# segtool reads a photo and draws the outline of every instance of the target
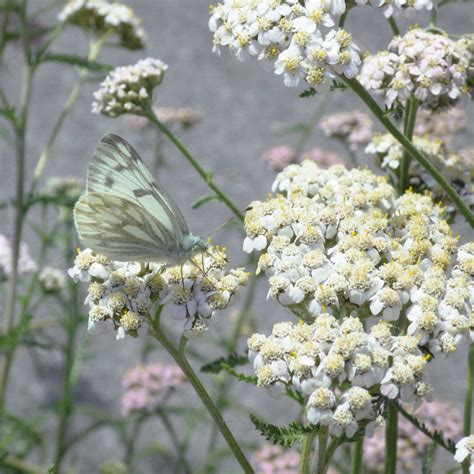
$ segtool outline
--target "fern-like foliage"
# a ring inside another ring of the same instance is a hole
[[[456,450],[455,443],[450,439],[445,437],[444,433],[441,431],[431,431],[424,423],[414,416],[406,411],[401,405],[397,403],[396,405],[397,409],[402,415],[406,419],[414,426],[420,431],[430,438],[434,442],[448,451],[454,455]]]
[[[253,385],[257,385],[257,377],[253,376],[249,376],[238,372],[233,368],[239,366],[248,364],[248,357],[239,355],[235,353],[233,353],[226,358],[222,357],[211,362],[201,367],[201,372],[209,373],[218,374],[223,371],[228,373],[239,380]]]
[[[250,415],[250,419],[256,428],[266,439],[274,444],[277,444],[285,448],[288,448],[292,446],[296,443],[301,442],[307,433],[317,432],[317,428],[310,426],[305,426],[300,423],[294,422],[287,426],[282,427],[271,424],[261,419],[254,415]]]
[[[315,96],[317,93],[316,89],[314,87],[310,87],[299,94],[299,97],[302,98],[306,98]]]

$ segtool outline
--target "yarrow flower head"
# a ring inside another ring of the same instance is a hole
[[[65,287],[66,283],[66,279],[65,272],[56,268],[45,266],[38,275],[38,279],[44,292],[49,293],[56,293],[60,291]]]
[[[387,50],[365,58],[360,77],[361,84],[367,89],[383,96],[387,107],[391,109],[399,104],[403,105],[412,93],[416,97],[423,108],[436,109],[453,106],[468,90],[468,74],[469,66],[472,56],[462,41],[456,41],[443,34],[437,34],[420,29],[414,29],[401,36],[394,37]]]
[[[144,32],[141,26],[141,21],[135,14],[131,8],[118,2],[111,3],[107,0],[70,0],[65,6],[58,16],[59,21],[75,25],[87,30],[91,30],[100,36],[110,32],[117,34],[123,47],[134,50],[144,48]]]
[[[246,215],[244,250],[260,252],[257,272],[265,272],[270,285],[269,295],[304,321],[299,324],[285,323],[275,325],[271,336],[254,335],[249,340],[250,353],[261,387],[295,385],[307,398],[307,417],[312,424],[330,424],[332,434],[353,436],[363,419],[368,423],[375,420],[378,411],[373,398],[376,393],[407,402],[418,401],[429,395],[429,387],[422,378],[429,359],[424,354],[452,353],[461,341],[469,339],[472,288],[471,243],[457,249],[457,241],[444,218],[444,208],[434,204],[430,197],[409,192],[399,198],[384,177],[377,177],[367,170],[354,169],[349,171],[340,165],[322,171],[312,162],[306,161],[299,165],[290,165],[277,176],[272,189],[280,193],[263,202],[254,201]],[[407,333],[398,334],[396,321],[407,320]],[[371,325],[370,331],[365,331],[362,320]]]
[[[71,269],[67,272],[77,282],[85,282],[89,284],[85,305],[89,306],[89,331],[113,329],[117,330],[117,339],[121,339],[127,334],[136,336],[140,327],[149,320],[152,308],[155,303],[163,306],[170,311],[172,317],[185,322],[185,329],[199,335],[207,329],[207,321],[219,310],[224,310],[232,303],[240,288],[247,283],[249,275],[241,268],[226,271],[227,263],[224,249],[209,246],[208,253],[195,256],[192,261],[179,266],[168,267],[154,263],[146,264],[135,262],[115,262],[88,249],[79,252]]]
[[[272,62],[275,74],[283,76],[285,86],[296,87],[302,80],[312,87],[318,87],[337,74],[343,74],[347,77],[356,77],[360,63],[359,49],[354,43],[350,34],[342,29],[335,29],[335,16],[341,15],[345,10],[345,3],[337,0],[308,0],[301,2],[294,0],[284,0],[280,1],[266,0],[259,2],[248,0],[238,1],[226,0],[212,8],[209,26],[214,35],[214,44],[213,51],[219,54],[222,47],[228,48],[241,60],[251,57]]]
[[[470,462],[470,466],[469,470],[470,474],[474,474],[474,459],[473,455],[474,451],[474,435],[470,435],[461,439],[456,445],[456,452],[454,458],[458,463],[462,463],[469,458]]]
[[[357,110],[345,112],[340,112],[324,117],[320,122],[320,127],[326,136],[337,138],[347,143],[348,146],[351,151],[357,151],[361,146],[366,144],[372,137],[374,130],[374,124],[368,115]]]
[[[39,194],[39,198],[43,201],[72,207],[83,192],[84,184],[81,179],[72,176],[70,177],[52,177],[48,179],[45,185]]]
[[[423,137],[414,135],[413,141],[417,149],[423,152],[450,182],[456,190],[470,206],[474,206],[474,158],[461,151],[457,153],[453,151],[440,139],[433,136],[425,135]],[[367,153],[375,155],[377,163],[384,169],[392,173],[396,172],[400,167],[404,152],[403,147],[389,134],[375,134],[366,148]],[[454,214],[457,210],[444,191],[427,171],[416,161],[412,159],[409,170],[409,185],[418,192],[428,191],[432,193],[433,199],[437,201],[442,200],[447,207],[447,211]]]
[[[127,416],[134,412],[153,412],[158,406],[166,393],[179,387],[186,382],[185,375],[177,365],[171,364],[153,363],[155,364],[140,365],[128,370],[122,379],[122,385],[126,391],[121,398],[122,415]]]
[[[118,67],[110,73],[101,84],[99,90],[94,93],[95,100],[92,106],[92,112],[97,113],[112,117],[127,113],[132,114],[142,114],[144,110],[151,106],[153,91],[155,87],[159,85],[168,66],[158,59],[146,58],[131,66]]]
[[[11,241],[4,235],[0,234],[0,281],[7,279],[11,273],[12,253],[13,250]],[[37,265],[30,255],[28,246],[25,243],[21,243],[19,252],[18,271],[19,274],[31,273],[37,271]]]

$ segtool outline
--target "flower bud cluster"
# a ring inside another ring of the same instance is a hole
[[[123,47],[134,50],[144,48],[144,32],[141,26],[141,21],[135,14],[131,8],[121,3],[117,2],[112,3],[106,0],[70,0],[65,6],[58,16],[59,21],[75,25],[87,30],[91,30],[100,36],[110,32],[117,34]]]
[[[474,206],[474,160],[470,156],[451,151],[441,139],[426,135],[422,137],[418,136],[413,136],[413,142],[417,149],[424,153],[463,198],[470,206]],[[391,134],[375,134],[365,150],[368,154],[374,154],[377,162],[383,169],[393,172],[399,169],[405,150]],[[409,171],[409,185],[418,192],[428,191],[432,193],[433,199],[437,201],[442,200],[449,212],[454,213],[456,209],[444,191],[434,179],[416,160],[411,160]]]
[[[453,106],[468,90],[469,64],[472,60],[472,55],[462,41],[456,41],[444,35],[432,33],[421,29],[414,29],[401,36],[394,37],[387,50],[365,58],[360,75],[360,82],[368,91],[372,91],[384,97],[385,105],[390,109],[398,105],[404,105],[412,93],[417,98],[422,108],[436,109]]]
[[[142,114],[144,110],[151,106],[153,92],[154,88],[160,84],[166,71],[168,66],[158,59],[150,58],[146,58],[131,66],[118,67],[110,73],[100,85],[99,90],[94,93],[95,100],[92,106],[93,113],[99,113],[107,116],[114,117],[123,114]]]

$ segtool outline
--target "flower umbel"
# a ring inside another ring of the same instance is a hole
[[[88,293],[85,302],[89,307],[89,331],[104,329],[108,326],[117,330],[117,339],[121,339],[127,334],[136,336],[139,327],[149,319],[154,303],[162,305],[169,310],[173,318],[185,321],[185,328],[196,334],[201,334],[207,327],[207,322],[217,311],[226,309],[232,302],[239,289],[247,283],[249,274],[239,267],[226,272],[227,263],[224,251],[216,247],[210,247],[208,253],[196,256],[181,266],[168,267],[158,264],[143,264],[136,262],[114,262],[101,255],[86,249],[78,254],[69,274],[74,280],[89,283]]]
[[[153,91],[155,87],[159,85],[168,66],[158,59],[146,58],[131,66],[118,67],[110,73],[101,84],[99,90],[94,93],[95,100],[92,106],[93,113],[100,113],[107,116],[114,117],[127,113],[132,114],[142,114],[144,110],[151,106]]]

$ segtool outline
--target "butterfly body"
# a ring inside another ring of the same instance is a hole
[[[169,264],[178,264],[207,249],[207,243],[202,239],[190,233],[181,211],[167,192],[153,177],[139,156],[127,141],[116,135],[108,134],[100,141],[89,168],[85,193],[78,201],[74,209],[74,218],[79,237],[84,245],[114,260],[121,261],[161,262]]]

